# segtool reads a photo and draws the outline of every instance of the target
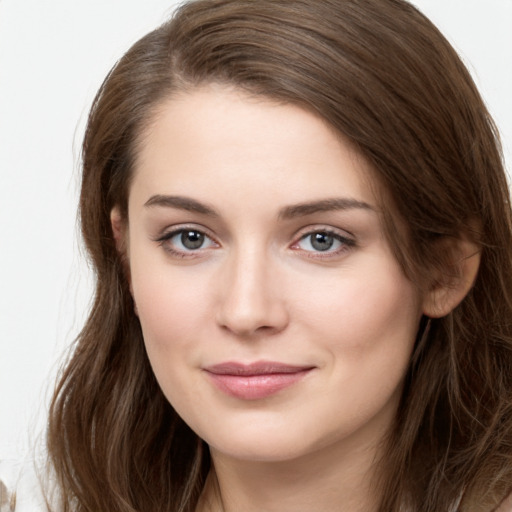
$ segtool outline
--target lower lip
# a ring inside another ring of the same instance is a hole
[[[282,390],[291,386],[304,378],[311,370],[308,369],[291,373],[277,373],[253,375],[236,375],[218,374],[207,372],[208,376],[219,389],[228,395],[245,400],[256,400],[265,398],[275,394]]]

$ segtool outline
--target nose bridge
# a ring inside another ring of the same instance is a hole
[[[249,335],[259,332],[277,332],[283,329],[287,323],[288,319],[284,297],[279,290],[280,273],[278,267],[263,246],[247,245],[234,250],[225,263],[225,269],[219,277],[223,281],[221,285],[222,290],[219,308],[220,312],[218,320],[220,325],[232,332],[241,335]]]

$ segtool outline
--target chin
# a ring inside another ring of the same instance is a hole
[[[278,463],[291,461],[300,458],[308,453],[308,449],[297,445],[297,443],[288,441],[286,444],[279,440],[256,439],[251,441],[243,441],[227,443],[220,443],[216,445],[209,445],[212,453],[222,454],[222,456],[243,461],[259,462],[266,463]]]
[[[216,434],[210,431],[208,436],[200,436],[206,441],[213,453],[222,454],[223,456],[239,460],[259,462],[284,462],[296,460],[317,453],[339,441],[338,433],[325,436],[312,433],[308,434],[306,425],[293,429],[290,425],[284,426],[278,422],[271,428],[267,425],[254,422],[251,428],[238,429],[232,428],[226,428]]]

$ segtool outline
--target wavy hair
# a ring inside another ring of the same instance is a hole
[[[178,416],[159,389],[145,353],[141,330],[110,224],[110,212],[116,205],[125,216],[132,169],[145,129],[160,103],[174,94],[213,82],[232,85],[255,94],[300,106],[318,114],[356,147],[372,166],[386,193],[386,234],[406,276],[424,287],[447,265],[440,241],[469,236],[481,249],[481,264],[474,286],[460,305],[445,317],[431,320],[417,343],[405,381],[402,398],[382,464],[380,512],[441,512],[457,508],[462,512],[492,511],[512,488],[512,229],[510,201],[497,131],[468,72],[452,47],[428,19],[405,0],[199,0],[183,4],[169,21],[138,41],[113,68],[98,92],[91,110],[83,144],[83,177],[80,201],[81,230],[96,276],[95,299],[87,321],[74,346],[73,353],[61,375],[51,405],[48,435],[49,456],[61,490],[63,511],[92,512],[193,512],[210,466],[208,448]],[[406,235],[395,227],[398,221],[406,225]]]

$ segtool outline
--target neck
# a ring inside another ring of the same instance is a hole
[[[378,498],[375,493],[375,461],[381,452],[374,443],[351,449],[344,446],[332,446],[293,460],[268,462],[239,460],[211,450],[213,464],[197,512],[289,512],[309,512],[313,510],[322,510],[322,512],[374,512],[377,508]]]

